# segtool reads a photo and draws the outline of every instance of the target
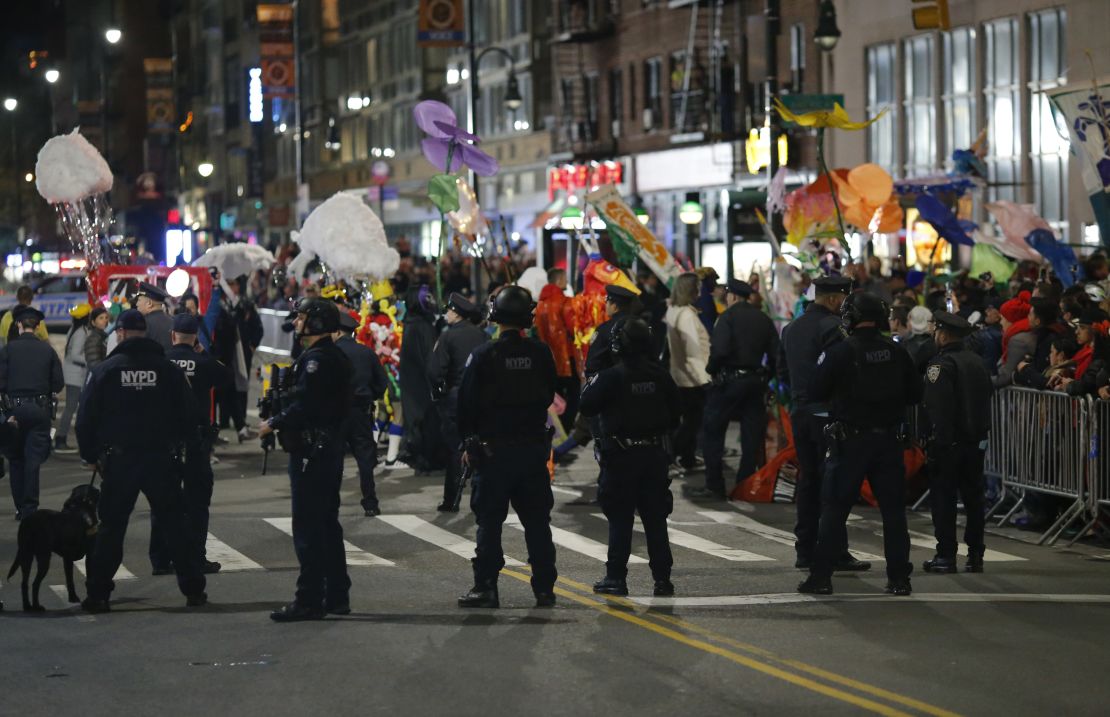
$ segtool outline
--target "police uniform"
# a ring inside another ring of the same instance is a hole
[[[156,307],[144,316],[147,323],[147,337],[162,345],[163,349],[168,352],[173,347],[170,333],[173,327],[173,318],[164,310],[164,304],[168,298],[168,294],[157,286],[146,282],[140,282],[136,298],[143,296],[157,303]]]
[[[340,309],[340,329],[343,334],[334,343],[347,357],[352,367],[352,404],[346,430],[345,445],[355,459],[359,472],[361,503],[366,518],[381,514],[374,481],[374,469],[377,464],[377,446],[373,433],[373,414],[374,406],[388,388],[388,378],[376,353],[370,348],[356,341],[351,334],[358,329],[358,321],[347,311]]]
[[[50,452],[50,433],[55,395],[65,386],[61,360],[49,343],[38,338],[33,331],[24,331],[0,349],[0,390],[7,404],[8,415],[15,417],[18,423],[18,431],[8,450],[12,494],[18,520],[36,511],[39,503],[39,476],[41,465],[48,459]],[[44,315],[34,307],[19,305],[12,310],[14,323],[36,321],[35,329],[43,322]]]
[[[723,471],[724,441],[730,421],[738,418],[740,422],[742,455],[736,477],[737,484],[754,473],[759,465],[765,435],[766,413],[765,398],[768,370],[773,373],[779,345],[778,333],[769,317],[746,300],[754,292],[746,282],[730,279],[727,292],[744,300],[734,304],[717,319],[711,338],[711,347],[707,370],[714,380],[708,390],[702,430],[706,478],[704,488],[684,486],[684,493],[692,498],[709,497],[724,498],[726,493]]]
[[[475,586],[458,601],[461,607],[498,607],[497,577],[505,562],[501,542],[502,526],[511,503],[523,526],[532,572],[531,585],[539,606],[554,605],[553,585],[556,579],[555,552],[549,524],[553,498],[546,464],[550,453],[550,434],[546,426],[547,410],[554,397],[557,375],[551,352],[543,342],[522,336],[523,327],[530,326],[534,304],[528,291],[516,286],[504,286],[492,300],[491,321],[502,325],[499,339],[479,345],[473,352],[464,370],[458,396],[459,429],[466,445],[467,459],[475,469],[470,503],[478,524],[476,553],[473,563]]]
[[[824,432],[829,420],[827,404],[814,399],[811,389],[819,355],[844,337],[840,316],[825,306],[816,302],[808,305],[804,313],[785,327],[782,334],[780,356],[777,364],[780,387],[789,386],[792,408],[790,416],[793,439],[799,467],[795,496],[797,518],[795,528],[796,568],[807,569],[811,566],[816,545],[821,509],[821,489],[826,448]],[[813,283],[818,296],[841,295],[845,297],[851,292],[851,279],[837,276],[820,277]],[[866,570],[870,563],[855,560],[847,551],[847,531],[845,527],[841,531],[844,547],[837,564],[837,569]]]
[[[441,511],[454,511],[455,490],[462,467],[461,437],[458,426],[458,391],[466,364],[473,350],[487,342],[489,336],[472,322],[472,318],[479,315],[478,308],[459,293],[451,293],[446,306],[460,316],[460,320],[447,326],[436,342],[428,362],[428,372],[434,395],[437,399],[437,407],[444,444],[448,451],[448,456],[444,482],[443,501],[437,508]]]
[[[180,589],[191,607],[206,603],[200,552],[189,538],[180,483],[173,465],[175,448],[186,441],[195,429],[195,406],[183,371],[166,358],[160,345],[148,338],[133,336],[122,341],[105,360],[89,371],[76,420],[76,432],[81,458],[88,463],[99,463],[102,477],[102,491],[98,509],[100,524],[95,545],[88,557],[86,611],[106,612],[113,585],[112,579],[122,562],[124,539],[129,518],[139,493],[143,493],[164,529]],[[145,331],[145,320],[137,310],[127,310],[117,319],[117,329],[134,332]]]
[[[824,594],[832,593],[830,577],[843,550],[843,526],[860,493],[862,482],[867,477],[882,514],[889,593],[903,595],[910,594],[909,538],[905,513],[905,473],[900,428],[905,421],[907,407],[921,401],[922,385],[910,355],[903,348],[879,332],[888,314],[887,304],[873,294],[856,293],[845,302],[843,311],[850,336],[827,349],[818,360],[818,369],[811,384],[813,400],[829,402],[831,422],[829,426],[826,468],[822,483],[823,500],[815,554],[809,578],[798,586],[800,592]],[[872,327],[858,326],[869,321]]]
[[[583,389],[580,406],[584,414],[599,417],[600,434],[596,445],[601,472],[599,481],[598,500],[609,522],[609,544],[605,578],[594,585],[595,593],[628,595],[626,578],[635,514],[639,513],[645,532],[656,595],[672,595],[674,590],[670,580],[672,559],[667,530],[667,518],[673,507],[668,471],[670,460],[668,437],[678,424],[681,411],[677,387],[668,370],[648,357],[652,349],[651,332],[647,324],[638,318],[626,321],[614,338],[610,351],[619,363],[593,376]]]
[[[291,484],[293,541],[300,568],[294,602],[270,614],[278,622],[323,618],[326,612],[342,614],[349,611],[349,581],[342,530],[338,517],[347,419],[350,410],[352,368],[347,356],[333,342],[330,335],[339,329],[339,311],[332,301],[316,298],[303,301],[296,310],[305,317],[303,335],[323,337],[306,348],[294,364],[288,403],[269,422],[289,456],[288,469]]]
[[[213,437],[213,393],[231,383],[231,372],[206,352],[197,352],[193,343],[176,343],[165,356],[180,368],[188,380],[194,400],[195,409],[192,427],[184,443],[183,465],[181,471],[184,505],[189,531],[189,538],[201,556],[205,558],[210,506],[214,483],[210,459]],[[155,574],[167,574],[172,571],[172,558],[165,530],[160,520],[151,515],[150,559]],[[173,332],[185,336],[197,336],[200,329],[200,323],[196,316],[186,313],[173,316]],[[218,572],[221,564],[204,559],[203,566],[206,573]]]
[[[965,570],[971,572],[983,572],[985,517],[984,453],[991,424],[990,398],[993,390],[991,379],[979,356],[965,347],[962,340],[957,340],[939,348],[925,369],[924,402],[932,427],[928,448],[931,509],[937,545],[935,558],[923,562],[926,572],[956,573],[957,542],[956,538],[957,490],[964,505],[967,519],[964,537],[969,557]],[[960,339],[971,333],[973,328],[964,318],[939,310],[933,314],[936,328]]]
[[[605,369],[614,365],[615,361],[611,353],[612,335],[617,331],[622,323],[630,317],[629,313],[625,311],[620,311],[609,318],[597,327],[588,350],[585,365],[584,372],[587,379]],[[637,294],[626,288],[614,284],[606,285],[606,296],[610,299],[615,298],[620,301],[631,301],[637,299]]]

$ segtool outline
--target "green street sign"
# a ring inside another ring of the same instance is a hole
[[[844,106],[844,94],[790,94],[779,96],[780,100],[787,109],[796,114],[801,114],[816,111],[831,111],[835,103]]]

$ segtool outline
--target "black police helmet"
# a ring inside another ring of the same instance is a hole
[[[618,330],[613,332],[610,345],[611,353],[620,358],[628,358],[642,356],[648,354],[652,348],[652,333],[650,327],[643,319],[633,318],[622,323]]]
[[[489,318],[493,323],[506,324],[523,328],[529,326],[532,322],[532,315],[535,308],[535,304],[530,293],[524,288],[514,285],[509,285],[501,288],[490,300]]]
[[[875,322],[877,327],[882,328],[888,320],[888,307],[885,301],[874,294],[867,292],[858,292],[850,295],[845,301],[841,310],[841,314],[848,329],[852,329],[864,322]]]
[[[339,329],[339,311],[335,303],[329,300],[315,298],[300,301],[296,310],[298,314],[305,314],[303,335],[310,336],[329,334],[333,333]]]

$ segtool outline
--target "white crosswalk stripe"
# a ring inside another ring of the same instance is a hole
[[[707,517],[719,523],[735,526],[771,541],[794,547],[795,537],[793,533],[760,523],[749,517],[735,512],[711,511],[699,511],[700,515]],[[859,559],[876,562],[884,560],[881,556],[875,555],[858,550],[854,547],[850,547],[851,553]]]
[[[365,551],[346,540],[344,544],[348,566],[395,566],[394,562]],[[287,534],[292,536],[292,517],[282,517],[280,518],[266,518],[265,522]]]
[[[570,531],[552,526],[551,529],[553,542],[559,546],[602,562],[606,562],[608,549],[606,545]],[[517,515],[511,513],[506,520],[506,524],[523,531],[523,527]],[[646,564],[648,560],[632,554],[629,558],[629,564]]]
[[[774,561],[774,558],[739,549],[735,549],[678,529],[668,524],[668,536],[670,544],[675,545],[730,561],[740,562],[757,561]],[[643,526],[637,522],[633,527],[639,534],[644,532]],[[595,518],[605,519],[604,514],[593,514]]]
[[[468,560],[475,555],[475,543],[467,539],[450,532],[414,515],[378,515],[377,519],[421,540],[441,548]],[[522,567],[523,563],[506,555],[504,559],[507,566]]]
[[[211,533],[208,533],[206,541],[206,556],[208,560],[221,563],[220,573],[265,569],[262,566],[223,542]]]
[[[871,529],[874,534],[879,537],[883,537],[882,522],[868,519],[852,513],[849,517],[849,525]],[[911,545],[935,552],[936,546],[935,537],[921,532],[910,530],[909,533]],[[988,562],[1007,562],[1026,561],[1026,558],[987,548],[983,559]],[[967,557],[967,545],[959,544],[959,555]]]
[[[134,579],[137,577],[121,564],[115,574],[113,580],[125,580]],[[85,559],[82,559],[74,562],[75,569],[83,575],[87,577]]]

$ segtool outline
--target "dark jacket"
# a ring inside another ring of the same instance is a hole
[[[933,337],[926,334],[915,334],[899,343],[909,354],[919,374],[923,374],[926,367],[930,359],[936,354],[937,350]]]
[[[388,378],[376,353],[370,348],[359,343],[352,336],[342,336],[334,343],[347,357],[351,364],[352,372],[351,388],[354,406],[363,409],[368,408],[383,395],[388,387]]]
[[[541,440],[546,434],[547,410],[553,400],[557,378],[553,357],[548,347],[537,339],[527,338],[514,331],[506,331],[495,341],[481,344],[474,351],[464,371],[458,395],[458,423],[460,435],[465,438],[477,435],[484,441],[513,440]]]
[[[777,377],[781,384],[789,386],[794,409],[806,409],[816,412],[827,410],[825,406],[815,401],[811,395],[810,386],[817,369],[818,360],[822,353],[845,336],[840,318],[828,308],[816,303],[810,303],[804,313],[785,327],[782,335]]]
[[[62,365],[58,355],[49,343],[41,340],[32,333],[23,333],[8,342],[0,351],[0,392],[13,396],[32,396],[54,394],[65,388]]]
[[[90,370],[105,359],[107,354],[107,343],[108,337],[107,333],[100,329],[90,325],[88,334],[85,339],[84,352],[86,368]]]
[[[622,312],[615,315],[599,325],[595,331],[587,352],[585,367],[585,377],[588,378],[615,364],[611,351],[612,336],[629,317],[626,313]]]
[[[326,336],[304,351],[293,365],[293,389],[290,400],[277,415],[270,419],[270,424],[276,431],[294,431],[319,430],[338,435],[344,430],[351,403],[351,385],[352,369],[348,357]]]
[[[664,435],[677,428],[681,413],[678,389],[667,369],[653,361],[643,358],[618,364],[602,371],[588,381],[581,394],[580,411],[587,417],[599,416],[602,438],[650,438]]]
[[[143,336],[123,340],[106,360],[91,369],[82,394],[75,427],[81,458],[90,463],[98,461],[103,451],[110,446],[126,450],[147,451],[169,450],[173,446],[186,440],[195,428],[196,411],[185,375],[178,366],[167,359],[161,345]]]
[[[229,369],[206,352],[196,352],[191,345],[176,344],[166,353],[166,357],[181,368],[188,380],[195,402],[195,425],[200,426],[207,426],[213,423],[211,395],[213,390],[220,390],[233,384],[233,377]]]
[[[711,335],[711,347],[707,370],[711,375],[726,370],[742,370],[755,371],[761,369],[765,361],[771,375],[775,375],[775,365],[779,352],[779,337],[773,322],[765,313],[745,302],[738,302],[721,314],[713,328]]]
[[[486,333],[468,320],[461,320],[447,327],[439,337],[435,344],[427,365],[429,380],[432,386],[442,383],[445,390],[457,389],[460,384],[465,366],[474,349],[488,340]]]
[[[990,377],[976,354],[964,348],[961,341],[942,347],[926,366],[923,401],[933,428],[932,445],[942,449],[957,444],[974,444],[986,439],[991,425],[991,397],[993,386]]]
[[[874,328],[857,329],[845,340],[837,343],[828,349],[821,360],[811,386],[812,396],[816,401],[830,401],[830,417],[858,428],[895,428],[905,419],[907,406],[919,403],[922,396],[922,381],[908,353],[898,344],[883,336]]]

